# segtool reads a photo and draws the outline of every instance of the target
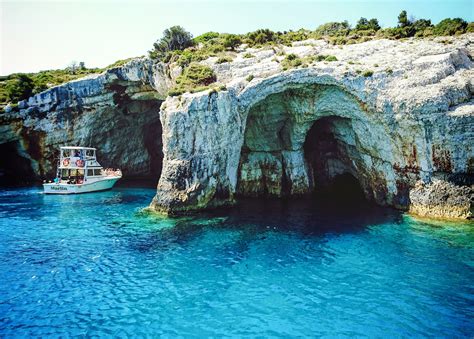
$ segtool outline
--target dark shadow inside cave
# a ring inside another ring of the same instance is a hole
[[[21,155],[21,147],[18,141],[12,141],[4,144],[0,144],[0,186],[17,186],[32,183],[35,178],[35,174],[31,165],[31,160],[26,157]]]
[[[360,156],[358,152],[351,142],[355,137],[350,119],[332,116],[321,118],[315,122],[308,132],[306,138],[303,148],[306,162],[308,167],[308,173],[310,185],[314,197],[319,201],[328,204],[354,204],[359,205],[367,202],[359,181],[357,170],[354,163]]]

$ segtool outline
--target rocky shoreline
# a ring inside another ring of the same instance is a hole
[[[439,180],[435,180],[429,183],[418,182],[414,188],[410,192],[410,203],[409,212],[422,217],[453,219],[472,219],[474,216],[474,191],[473,186],[458,186],[450,182]]]
[[[277,46],[254,49],[241,46],[229,62],[219,63],[214,56],[200,62],[214,70],[219,88],[170,97],[166,95],[183,69],[177,64],[154,63],[144,57],[98,75],[57,86],[20,103],[18,111],[8,109],[0,117],[0,149],[11,161],[0,165],[0,170],[8,176],[14,163],[24,169],[15,174],[40,178],[53,174],[56,148],[67,143],[97,146],[109,163],[123,169],[124,175],[160,177],[157,192],[150,208],[161,213],[180,214],[234,203],[238,197],[285,197],[309,194],[343,174],[349,174],[357,180],[367,199],[382,205],[398,207],[423,216],[458,218],[472,217],[472,181],[474,177],[474,104],[473,33],[458,37],[443,39],[376,40],[347,46],[334,46],[320,40],[299,41],[290,46]],[[286,69],[281,64],[289,54],[312,61],[302,66]],[[462,176],[464,184],[453,188],[449,182],[439,183],[436,177]],[[334,58],[318,61],[317,55],[330,55]],[[416,185],[419,180],[433,184]]]

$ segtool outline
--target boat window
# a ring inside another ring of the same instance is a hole
[[[98,176],[101,175],[101,169],[94,169],[94,175]]]
[[[78,171],[77,169],[77,175],[80,176],[84,176],[84,170],[83,169],[79,169]]]
[[[93,176],[94,174],[93,173],[93,169],[88,169],[87,172],[87,176]]]
[[[82,158],[82,150],[74,150],[74,157],[78,157]]]
[[[63,150],[63,157],[70,157],[70,150]]]
[[[86,156],[89,157],[94,157],[94,150],[86,150]]]
[[[67,169],[62,169],[61,172],[61,178],[63,179],[67,179],[67,178],[69,175],[69,170]]]

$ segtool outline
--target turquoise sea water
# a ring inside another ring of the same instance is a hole
[[[342,336],[398,337],[419,336],[454,337],[472,337],[474,333],[474,224],[441,222],[434,224],[419,221],[390,210],[369,207],[359,210],[329,210],[312,202],[264,203],[250,202],[235,208],[192,218],[166,219],[139,212],[154,196],[153,189],[119,188],[106,192],[73,196],[44,196],[38,188],[0,190],[0,337],[29,336],[165,336],[169,337]]]

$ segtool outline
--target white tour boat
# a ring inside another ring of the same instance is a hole
[[[97,162],[96,155],[96,149],[87,147],[73,147],[68,146],[60,148],[60,154],[59,165],[57,169],[57,175],[53,182],[43,184],[45,194],[72,194],[92,192],[106,190],[112,188],[117,181],[123,176],[120,170],[105,169]]]

